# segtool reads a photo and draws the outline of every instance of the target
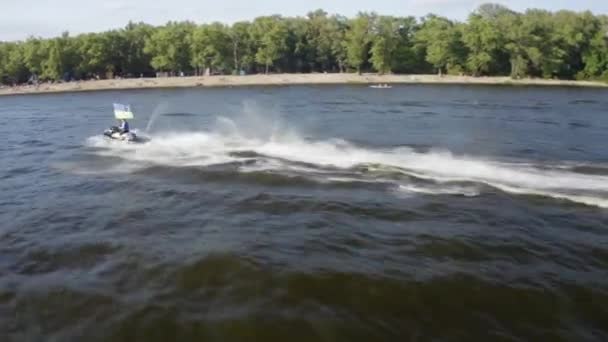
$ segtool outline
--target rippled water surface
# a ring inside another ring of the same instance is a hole
[[[132,91],[5,97],[0,100],[0,341],[530,341],[607,341],[608,333],[608,91],[599,89],[435,86],[397,86],[391,89],[372,89],[358,86],[280,87]],[[112,102],[130,103],[137,117],[130,125],[150,140],[140,145],[105,140],[100,133],[112,123]]]

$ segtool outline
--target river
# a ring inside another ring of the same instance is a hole
[[[304,86],[135,90],[5,97],[0,100],[0,341],[246,341],[608,341],[608,91],[604,89],[435,85],[404,85],[383,90],[358,86]],[[136,117],[130,125],[150,141],[137,145],[108,140],[100,133],[113,123],[112,102],[130,103]]]

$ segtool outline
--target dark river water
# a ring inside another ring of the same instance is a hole
[[[0,341],[608,341],[608,91],[600,89],[452,86],[396,86],[391,89],[373,89],[361,86],[276,87],[126,91],[6,97],[0,99]],[[136,116],[130,126],[150,140],[140,145],[106,140],[100,133],[113,123],[112,102],[130,103]]]

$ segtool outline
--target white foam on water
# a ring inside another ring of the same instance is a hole
[[[467,197],[474,197],[480,194],[479,188],[475,187],[448,186],[444,188],[418,186],[409,184],[407,185],[400,185],[399,188],[402,191],[416,193],[434,195],[461,195]]]
[[[333,168],[343,173],[351,172],[354,178],[361,177],[360,171],[356,171],[355,167],[365,165],[371,172],[397,172],[434,182],[433,186],[414,185],[392,180],[403,192],[441,195],[452,194],[475,196],[479,194],[479,187],[453,186],[452,182],[469,182],[483,184],[514,194],[545,196],[590,205],[608,208],[608,176],[574,173],[566,164],[548,169],[530,162],[506,162],[470,156],[457,156],[447,151],[436,150],[422,153],[409,148],[374,149],[355,146],[346,141],[338,139],[319,141],[311,141],[300,138],[295,132],[279,128],[273,124],[265,125],[257,123],[255,132],[251,132],[252,125],[243,126],[229,118],[219,118],[216,126],[211,132],[183,133],[173,133],[152,136],[150,141],[144,144],[127,144],[99,137],[90,138],[87,142],[99,155],[123,158],[125,162],[143,165],[162,165],[178,167],[194,166],[201,167],[245,160],[252,158],[239,156],[254,153],[258,163],[242,165],[242,172],[263,171],[296,171],[304,174],[311,172],[311,178],[317,178],[327,168]],[[362,180],[371,180],[368,176]]]

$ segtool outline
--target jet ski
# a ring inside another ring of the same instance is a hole
[[[140,140],[135,133],[131,131],[122,133],[119,128],[115,126],[112,126],[104,131],[103,135],[109,138],[122,141],[133,142],[139,142]]]
[[[126,128],[127,132],[125,132],[116,126],[112,126],[104,131],[104,136],[116,140],[130,142],[144,142],[148,139],[142,139],[142,137],[138,137],[134,131],[128,129],[128,124]],[[134,118],[134,116],[129,105],[125,105],[114,103],[114,112],[116,120],[121,120],[126,121]]]

